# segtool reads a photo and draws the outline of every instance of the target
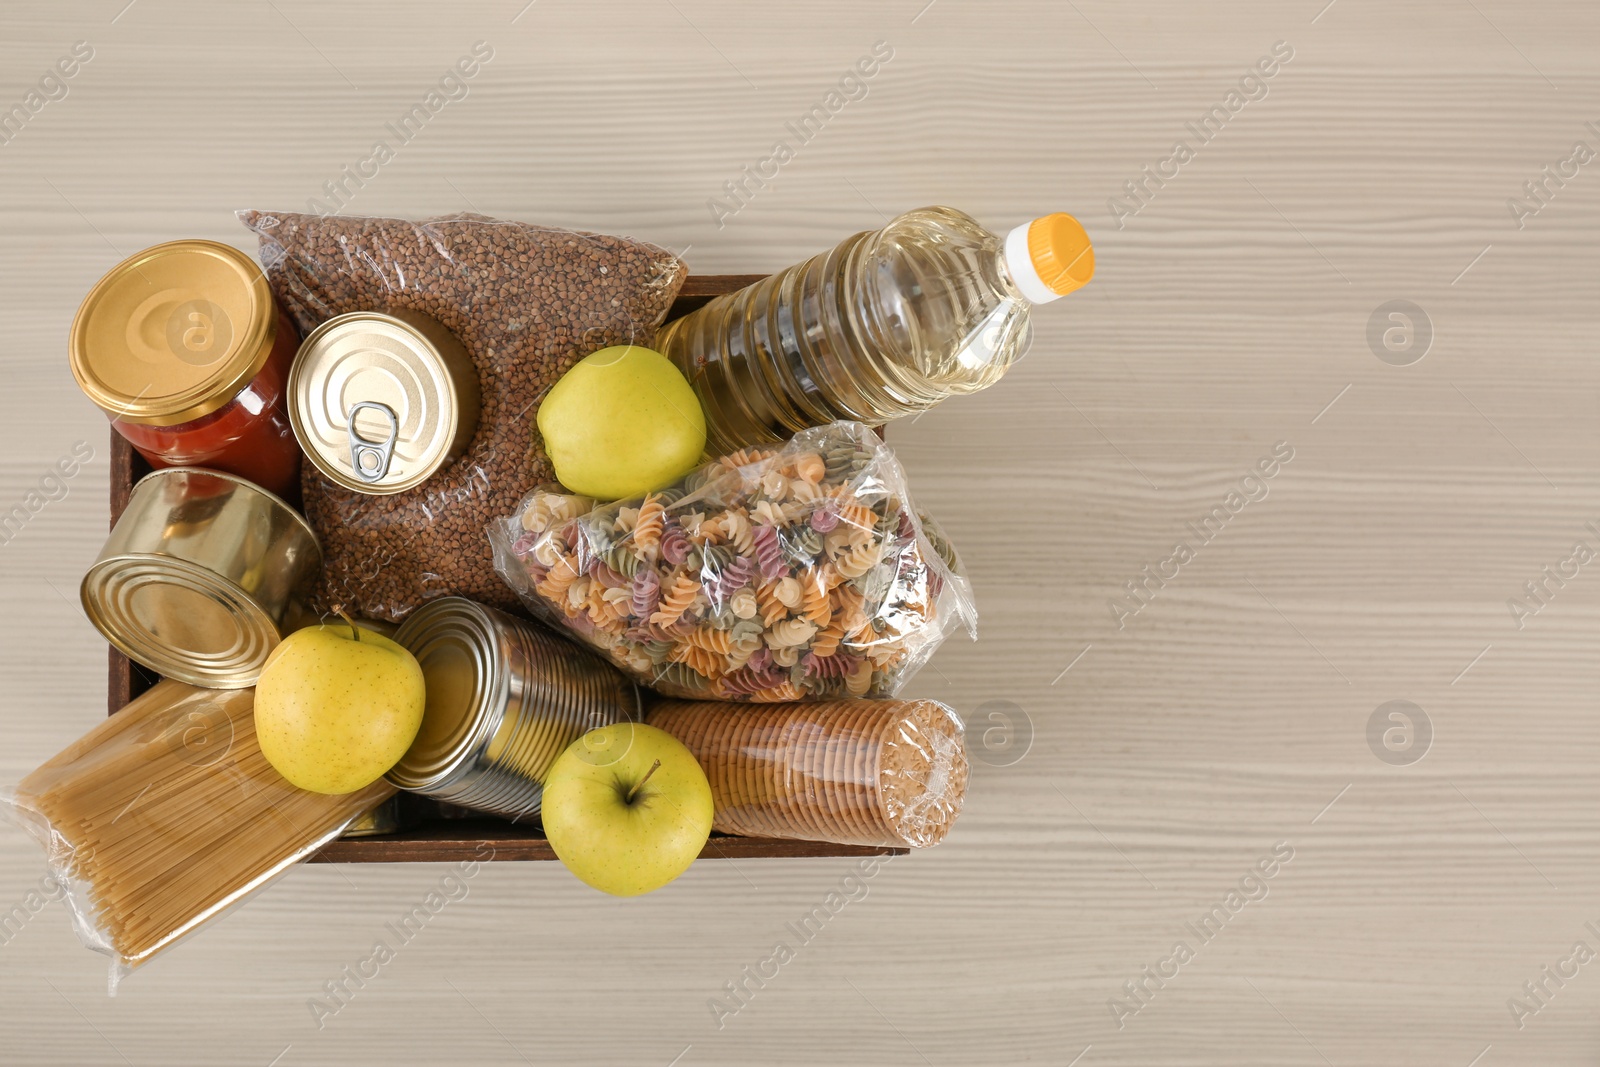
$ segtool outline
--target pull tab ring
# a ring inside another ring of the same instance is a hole
[[[351,406],[348,413],[348,436],[352,465],[356,478],[365,483],[378,483],[387,475],[398,433],[398,420],[394,411],[387,405],[374,401],[360,401]],[[357,413],[365,409],[380,412],[388,421],[387,438],[381,442],[370,441],[359,435],[356,424]],[[364,466],[364,460],[370,459],[374,462],[371,468]]]

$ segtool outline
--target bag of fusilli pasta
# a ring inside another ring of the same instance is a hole
[[[743,450],[709,463],[666,490],[604,505],[557,490],[536,490],[524,498],[518,513],[489,524],[497,571],[535,614],[573,631],[643,682],[670,696],[766,702],[858,696],[892,697],[958,622],[976,637],[976,610],[950,541],[910,502],[904,472],[889,448],[864,424],[839,422],[801,432],[779,451]]]

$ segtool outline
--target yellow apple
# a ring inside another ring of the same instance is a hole
[[[624,722],[590,731],[567,748],[552,767],[543,790],[542,817],[545,833],[554,851],[568,869],[588,885],[617,896],[636,896],[662,887],[684,872],[702,850],[712,827],[713,803],[708,779],[692,753],[670,734],[653,726]]]
[[[541,404],[536,420],[558,480],[574,493],[608,501],[635,497],[670,484],[697,466],[706,445],[706,425],[703,411],[690,385],[674,364],[656,351],[636,346],[614,346],[594,352],[570,369],[551,389]]]
[[[267,761],[292,784],[315,793],[340,794],[356,791],[376,781],[405,754],[419,730],[425,706],[424,675],[414,655],[390,639],[350,623],[308,627],[290,634],[269,654],[256,687],[254,713],[258,742]]]

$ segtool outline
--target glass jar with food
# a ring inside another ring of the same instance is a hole
[[[135,254],[109,271],[83,300],[72,327],[69,350],[72,373],[82,389],[111,419],[113,427],[156,467],[201,466],[234,473],[279,494],[292,494],[297,486],[300,454],[285,407],[285,384],[299,338],[293,325],[275,306],[264,273],[248,255],[230,246],[204,239],[167,242]]]

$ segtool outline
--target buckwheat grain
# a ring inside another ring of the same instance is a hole
[[[542,227],[467,214],[422,221],[245,211],[239,217],[260,238],[260,255],[275,296],[304,335],[328,318],[351,311],[414,309],[435,317],[461,341],[479,371],[482,401],[478,430],[462,457],[413,490],[386,496],[364,495],[332,483],[305,463],[302,484],[305,514],[321,540],[326,565],[310,606],[319,613],[337,608],[396,622],[425,600],[455,594],[516,611],[518,599],[496,576],[484,526],[494,517],[512,513],[529,488],[556,480],[535,428],[538,403],[558,378],[580,358],[609,344],[651,344],[687,273],[681,261],[658,247],[624,238]]]

